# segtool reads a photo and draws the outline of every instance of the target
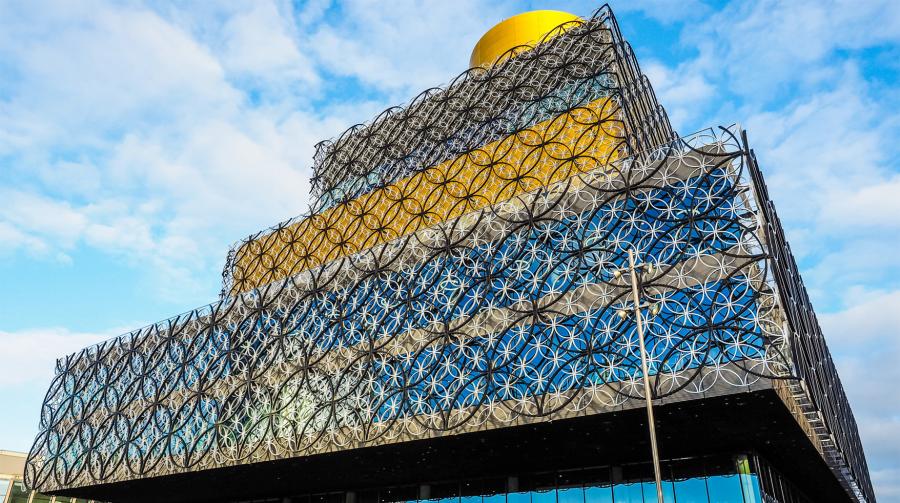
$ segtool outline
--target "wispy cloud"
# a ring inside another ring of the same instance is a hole
[[[897,328],[900,324],[900,289],[889,292],[856,292],[857,301],[841,312],[821,315],[821,323],[831,346],[842,381],[850,396],[850,401],[860,429],[880,501],[894,501],[900,497],[900,464],[900,411],[896,408],[900,400],[900,388],[893,384],[900,382],[900,339],[897,335]]]
[[[858,421],[880,501],[900,501],[900,414],[897,388],[900,345],[896,327],[900,324],[900,266],[896,259],[900,243],[897,220],[900,167],[896,138],[900,136],[900,96],[884,83],[896,77],[896,69],[882,70],[881,63],[872,63],[873,54],[890,53],[900,44],[900,3],[890,2],[801,1],[732,2],[701,20],[692,20],[682,28],[681,44],[690,56],[676,61],[653,60],[645,67],[677,127],[690,130],[709,124],[743,122],[758,153],[771,192],[801,266]]]
[[[1,263],[78,263],[74,257],[85,250],[128,265],[135,276],[121,280],[149,283],[147,298],[166,298],[183,307],[212,300],[227,245],[242,236],[305,210],[313,145],[431,86],[442,84],[465,68],[472,44],[495,21],[524,8],[520,2],[428,2],[405,0],[389,5],[371,0],[288,2],[185,3],[89,1],[77,3],[0,2],[0,251]],[[722,6],[664,1],[614,3],[627,38],[638,47],[655,36],[654,31],[629,32],[628,13],[681,32],[675,57],[654,56],[641,61],[677,127],[684,132],[719,123],[743,122],[747,127],[819,311],[859,421],[880,498],[900,501],[900,436],[895,391],[885,386],[896,373],[900,279],[898,218],[900,107],[896,57],[900,52],[900,3],[889,0],[852,1],[732,2]],[[0,388],[43,388],[55,357],[114,334],[98,318],[96,333],[46,327],[0,331],[0,347],[14,347],[16,366],[0,369]],[[533,7],[559,7],[587,13],[599,5],[561,1]],[[35,320],[16,321],[34,327],[59,325]],[[7,285],[36,278],[4,278]]]
[[[0,331],[0,345],[3,349],[3,364],[0,368],[0,389],[20,386],[32,383],[47,384],[54,373],[56,359],[117,335],[117,330],[100,333],[81,333],[58,327],[40,329],[32,329],[14,332]]]

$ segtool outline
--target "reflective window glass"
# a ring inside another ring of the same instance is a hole
[[[750,458],[746,455],[741,455],[736,458],[736,464],[741,484],[744,503],[762,503],[758,474],[754,473],[755,469],[754,467],[755,463],[752,463]]]
[[[30,492],[26,490],[23,481],[15,481],[12,485],[10,491],[8,503],[27,503],[30,495]]]
[[[557,493],[558,503],[585,503],[584,498],[583,490],[580,486],[578,487],[559,488]]]
[[[718,475],[709,477],[707,481],[709,496],[710,503],[743,503],[743,497],[739,477],[736,475]]]
[[[505,493],[499,493],[501,494],[488,495],[483,497],[483,503],[507,503],[507,498]]]
[[[379,491],[379,497],[380,503],[389,503],[400,502],[417,501],[419,490],[418,486],[400,486],[386,489]]]
[[[0,479],[0,503],[4,500],[9,488],[10,481],[5,479]]]
[[[507,495],[507,503],[531,503],[531,492],[512,492]]]
[[[32,498],[32,503],[50,503],[53,496],[49,496],[38,493],[35,493],[33,497]]]
[[[705,477],[696,477],[687,479],[678,480],[674,481],[675,498],[678,503],[708,503],[709,499],[707,489]]]
[[[762,503],[763,499],[760,490],[760,484],[757,474],[741,474],[741,482],[744,500],[745,503]]]
[[[431,501],[438,503],[459,503],[459,485],[456,481],[451,483],[433,484],[430,489],[431,495]]]
[[[585,503],[613,503],[612,485],[606,485],[604,486],[591,486],[585,488]]]
[[[556,491],[552,489],[548,490],[532,491],[531,499],[532,503],[557,503]]]
[[[613,489],[615,503],[644,503],[642,487],[642,484],[637,482],[628,483],[616,484]]]
[[[656,485],[655,481],[643,482],[643,493],[644,503],[657,503]],[[661,485],[663,496],[663,501],[667,503],[675,503],[676,499],[674,493],[674,488],[671,481],[664,478]]]

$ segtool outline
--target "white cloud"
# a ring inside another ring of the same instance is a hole
[[[226,4],[112,3],[91,0],[80,3],[0,2],[0,176],[0,254],[22,253],[62,261],[82,245],[139,266],[152,281],[156,297],[209,300],[228,244],[244,235],[305,209],[313,145],[430,86],[446,82],[467,66],[470,48],[488,27],[522,7],[517,2],[426,2],[405,0],[390,7],[374,0],[308,1],[294,12],[288,2],[235,2]],[[900,277],[897,192],[900,188],[893,138],[897,138],[897,97],[867,80],[854,52],[900,41],[900,2],[735,2],[712,16],[704,5],[675,2],[627,2],[625,6],[669,24],[692,17],[681,39],[696,57],[667,66],[657,61],[641,61],[677,127],[692,129],[718,122],[744,121],[761,159],[774,198],[818,306],[833,306],[822,319],[857,416],[881,498],[900,494],[897,412],[885,406],[900,400],[884,383],[897,378],[900,299],[891,278]],[[55,357],[114,334],[75,333],[55,328],[0,333],[0,347],[13,347],[16,367],[0,366],[0,386],[48,378]],[[320,98],[339,91],[341,98],[323,103]]]
[[[900,472],[900,411],[896,408],[900,400],[900,387],[893,385],[900,380],[900,339],[897,328],[900,324],[900,290],[883,292],[873,291],[857,291],[853,302],[845,309],[835,313],[821,314],[819,318],[833,355],[859,427],[880,501],[900,496],[900,480],[896,477]]]
[[[342,116],[328,117],[328,109],[314,110],[301,96],[305,90],[315,92],[319,78],[296,41],[289,21],[274,3],[250,3],[214,23],[198,24],[184,10],[151,10],[134,5],[93,4],[52,9],[36,4],[0,6],[0,59],[9,71],[0,73],[0,136],[0,158],[9,177],[0,177],[0,223],[6,252],[18,249],[35,256],[64,256],[82,245],[143,266],[160,296],[209,301],[219,286],[213,283],[231,241],[306,210],[313,143],[334,135],[347,125]],[[255,103],[254,95],[265,95],[265,99]]]
[[[894,112],[900,104],[897,95],[870,73],[865,52],[900,44],[900,3],[888,1],[857,2],[804,0],[795,2],[733,2],[700,23],[686,24],[682,34],[683,46],[696,56],[667,66],[657,62],[644,66],[677,128],[693,129],[709,124],[742,122],[748,130],[751,146],[755,148],[773,198],[815,304],[859,426],[880,501],[900,500],[900,413],[897,409],[900,350],[900,266],[896,259],[900,243],[897,220],[900,167],[897,162],[900,122]]]
[[[223,33],[225,41],[223,59],[227,68],[232,72],[247,73],[264,79],[273,74],[306,85],[318,84],[319,77],[307,56],[299,50],[289,25],[290,17],[283,15],[274,3],[260,2],[251,5],[249,10],[231,17],[225,22]]]
[[[352,77],[377,88],[394,93],[400,99],[412,99],[412,94],[446,82],[468,67],[470,52],[481,35],[494,24],[518,10],[506,2],[491,3],[474,0],[463,0],[455,2],[426,2],[411,0],[396,1],[388,8],[381,2],[374,0],[351,0],[341,5],[341,15],[327,21],[317,29],[310,39],[310,45],[322,66],[340,75]]]
[[[889,0],[876,0],[865,2],[846,0],[819,1],[805,0],[786,2],[769,0],[760,2],[733,2],[709,18],[704,24],[685,31],[685,42],[699,48],[706,72],[727,78],[730,89],[742,95],[764,100],[773,98],[775,94],[796,86],[802,87],[843,78],[840,69],[826,64],[836,50],[856,50],[900,40],[900,3]]]
[[[0,346],[3,350],[3,365],[0,365],[0,389],[20,386],[35,382],[48,384],[55,372],[55,362],[59,358],[118,334],[116,332],[96,333],[86,333],[72,332],[64,328],[54,327],[9,332],[0,330]]]
[[[699,69],[696,61],[689,61],[672,69],[655,60],[641,62],[641,68],[652,83],[659,102],[663,104],[672,123],[676,125],[693,124],[706,112],[705,107],[698,107],[698,103],[705,103],[715,96],[715,88]]]

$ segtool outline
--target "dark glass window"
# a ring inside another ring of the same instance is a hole
[[[36,492],[32,498],[32,503],[50,503],[50,502],[52,498],[53,497],[37,493]]]
[[[600,468],[594,468],[583,470],[581,474],[584,486],[584,493],[585,503],[613,503],[610,467],[602,467]]]
[[[23,481],[14,481],[11,486],[9,493],[9,498],[8,503],[27,503],[30,495],[30,492],[26,490]]]
[[[460,494],[459,491],[459,482],[448,482],[450,483],[433,484],[431,485],[430,494],[430,501],[438,503],[458,503]]]
[[[378,491],[370,490],[372,491],[365,491],[357,492],[355,496],[357,503],[378,503]]]
[[[418,500],[419,494],[419,490],[418,486],[403,486],[390,488],[379,491],[379,503],[414,502]]]

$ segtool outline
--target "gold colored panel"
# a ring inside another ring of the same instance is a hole
[[[486,145],[480,148],[302,220],[242,245],[235,255],[232,294],[247,291],[411,233],[472,211],[478,210],[543,186],[592,170],[617,158],[623,134],[617,103],[607,98],[603,98]]]

